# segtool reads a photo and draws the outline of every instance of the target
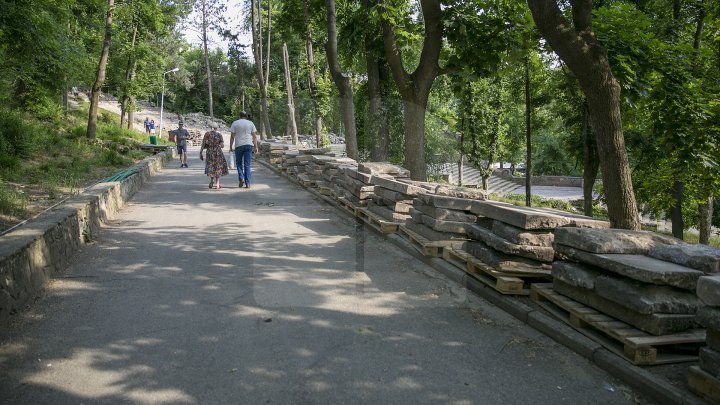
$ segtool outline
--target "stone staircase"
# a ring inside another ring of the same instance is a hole
[[[490,176],[488,179],[488,191],[499,195],[518,194],[524,194],[524,186],[519,185],[496,176]],[[463,169],[463,183],[466,185],[477,185],[477,187],[482,187],[482,178],[479,171],[474,168],[464,164]],[[459,177],[458,168],[456,163],[446,163],[440,168],[440,173],[451,176],[453,183],[456,183]]]

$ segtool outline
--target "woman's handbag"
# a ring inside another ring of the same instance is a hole
[[[229,160],[228,164],[230,169],[235,169],[236,167],[235,156],[234,152],[230,152],[229,155]]]

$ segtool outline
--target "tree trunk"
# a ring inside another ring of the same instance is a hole
[[[255,19],[255,0],[251,0],[251,10],[253,44],[254,54],[257,74],[261,98],[261,108],[262,122],[261,139],[266,139],[266,137],[272,137],[267,107],[267,97],[262,62],[262,47],[261,43],[262,39],[260,8],[257,13],[258,25],[260,32],[256,32]]]
[[[381,68],[381,59],[375,53],[375,49],[374,45],[377,32],[369,29],[364,40],[367,71],[368,103],[368,108],[367,119],[365,127],[367,149],[370,149],[370,161],[388,161],[388,155],[389,133],[387,128],[385,115],[382,111],[382,90],[381,83],[387,80],[387,73],[385,69]],[[373,0],[364,0],[363,4],[368,15],[373,4]]]
[[[289,56],[286,43],[283,43],[283,55],[285,79],[286,87],[287,91],[288,117],[287,125],[288,133],[291,137],[293,145],[298,144],[298,139],[297,126],[295,118],[295,110],[291,75],[289,63]]]
[[[108,9],[106,14],[104,39],[103,46],[99,62],[95,81],[92,88],[92,93],[90,102],[89,115],[86,137],[89,139],[96,139],[97,125],[97,119],[100,91],[105,78],[105,74],[109,53],[111,39],[112,17],[114,6],[114,0],[108,0]]]
[[[207,5],[205,0],[202,0],[202,39],[203,45],[207,79],[208,81],[208,99],[209,117],[214,118],[213,98],[212,83],[212,76],[209,59],[208,42],[207,29],[208,23],[207,21],[208,15]]]
[[[711,232],[712,228],[712,217],[714,201],[712,196],[707,199],[705,203],[698,205],[699,213],[699,243],[709,245]]]
[[[613,228],[640,230],[640,224],[625,146],[619,102],[620,96],[620,87],[611,72],[606,49],[599,44],[592,30],[592,2],[588,0],[570,0],[573,24],[568,21],[555,0],[527,0],[537,27],[544,37],[554,50],[576,76],[587,99],[594,132],[596,136],[604,183],[608,213]]]
[[[313,104],[313,108],[315,127],[316,143],[316,147],[320,147],[322,143],[322,118],[319,111],[319,101],[317,97],[317,87],[314,66],[314,58],[310,25],[310,18],[308,0],[303,0],[305,23],[305,43],[308,67],[308,76],[309,80],[310,94]]]
[[[125,80],[124,87],[125,85],[125,90],[123,93],[121,101],[120,127],[124,128],[124,124],[125,114],[128,109],[129,98],[127,87],[132,81],[134,73],[134,61],[135,59],[133,54],[137,36],[138,28],[137,22],[134,27],[133,32],[131,43],[130,54],[128,57],[128,61],[126,69]],[[128,128],[130,128],[131,122],[128,118]]]
[[[269,81],[270,67],[270,60],[271,38],[271,26],[272,28],[271,21],[271,0],[268,0],[267,28],[267,42],[266,46],[267,52],[266,51],[265,80],[265,88],[267,89]]]
[[[531,186],[532,164],[532,148],[531,125],[531,116],[532,112],[530,86],[530,66],[529,57],[526,55],[524,62],[525,101],[525,116],[526,138],[526,157],[525,180],[525,200],[526,206],[530,207],[532,205],[531,200]]]
[[[583,189],[584,215],[593,217],[593,194],[594,184],[596,179],[599,166],[596,149],[594,146],[596,142],[592,135],[592,131],[587,104],[584,102],[582,127],[583,153]]]
[[[326,52],[331,75],[339,91],[342,119],[345,129],[345,133],[346,153],[348,157],[358,160],[358,149],[356,132],[355,113],[352,88],[349,77],[342,72],[338,59],[336,21],[334,0],[326,0],[327,19],[328,29],[328,41],[326,45]]]
[[[393,27],[387,19],[382,19],[383,36],[385,52],[394,80],[403,100],[405,109],[404,116],[404,155],[405,167],[410,170],[412,180],[426,181],[424,119],[430,91],[435,78],[442,73],[438,64],[443,38],[442,12],[439,0],[420,0],[424,22],[424,41],[418,65],[413,73],[408,73],[404,67],[401,53],[397,43]]]
[[[464,164],[463,160],[464,156],[463,152],[464,148],[464,135],[465,137],[464,131],[461,131],[460,136],[459,154],[458,167],[458,186],[461,187],[463,186],[464,177],[463,168]]]
[[[672,225],[672,232],[673,236],[681,240],[684,240],[684,221],[682,211],[682,205],[684,193],[684,183],[680,181],[674,181],[672,189],[672,196],[676,204],[670,209],[670,218]]]

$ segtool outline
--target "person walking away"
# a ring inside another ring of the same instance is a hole
[[[239,119],[233,122],[230,129],[231,134],[230,143],[230,153],[234,151],[239,180],[239,187],[250,188],[251,182],[251,168],[252,154],[258,152],[257,137],[257,130],[253,122],[248,119],[248,115],[245,111],[241,111],[239,115]]]
[[[224,143],[223,136],[217,130],[217,125],[212,123],[211,128],[204,136],[201,144],[200,153],[200,159],[203,160],[203,150],[207,150],[205,164],[205,174],[210,177],[209,188],[220,189],[220,177],[229,174],[227,162],[223,153]]]
[[[150,122],[148,117],[146,117],[144,123],[145,131],[148,135],[150,132]]]
[[[174,131],[177,150],[181,163],[180,168],[188,168],[187,161],[187,140],[189,137],[189,133],[184,127],[183,121],[178,123],[178,129]]]

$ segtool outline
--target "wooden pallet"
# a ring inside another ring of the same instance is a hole
[[[552,288],[552,284],[532,284],[531,289],[531,298],[554,315],[561,319],[580,332],[601,344],[606,348],[612,351],[636,365],[654,365],[693,361],[697,361],[699,348],[705,344],[706,332],[703,328],[675,334],[657,336],[649,334],[607,315],[555,292]]]
[[[409,241],[417,249],[425,256],[436,257],[442,254],[442,250],[445,248],[458,248],[462,247],[462,241],[453,241],[449,240],[435,241],[431,241],[407,228],[403,225],[398,225],[398,233]]]
[[[490,267],[481,262],[476,258],[468,253],[460,249],[446,248],[442,251],[443,259],[463,270],[490,287],[503,294],[514,295],[529,295],[530,290],[525,287],[525,281],[521,278],[495,271]]]
[[[362,219],[366,223],[382,233],[393,233],[397,232],[400,225],[403,225],[399,223],[388,221],[382,218],[365,208],[358,208],[357,213],[358,217]]]
[[[350,201],[343,197],[338,197],[337,200],[341,208],[342,208],[351,215],[353,216],[357,216],[358,214],[357,213],[359,208],[354,206]]]
[[[688,381],[688,385],[690,390],[707,399],[713,403],[720,403],[720,380],[707,373],[698,366],[689,366]]]

